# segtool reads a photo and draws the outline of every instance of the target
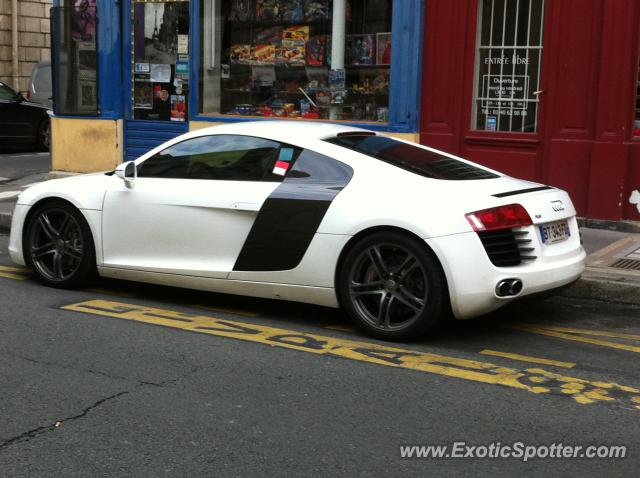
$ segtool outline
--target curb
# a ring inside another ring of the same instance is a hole
[[[640,306],[640,280],[636,277],[629,275],[615,274],[604,271],[593,271],[588,268],[579,280],[562,291],[560,295],[565,297],[583,299],[603,301],[627,305],[633,305]]]
[[[614,231],[629,233],[640,233],[640,221],[633,221],[621,220],[617,221],[613,220],[605,220],[591,219],[582,217],[578,217],[577,220],[580,227]]]
[[[12,214],[10,213],[4,213],[0,212],[0,233],[9,233],[11,225]]]

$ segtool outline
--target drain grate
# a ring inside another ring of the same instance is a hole
[[[640,260],[630,259],[622,258],[624,259],[619,259],[609,267],[628,270],[635,270],[640,271]]]

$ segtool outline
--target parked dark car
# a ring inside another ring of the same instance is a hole
[[[50,121],[49,114],[50,110],[45,106],[27,101],[23,96],[4,83],[0,82],[0,147],[32,145],[42,150],[49,150],[50,140]]]

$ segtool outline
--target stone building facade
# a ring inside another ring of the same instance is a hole
[[[40,61],[50,59],[50,9],[52,5],[52,0],[20,0],[16,2],[18,6],[18,72],[13,72],[12,43],[13,36],[12,31],[12,0],[0,0],[0,80],[12,86],[15,90],[26,91],[33,66]]]

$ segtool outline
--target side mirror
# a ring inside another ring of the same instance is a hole
[[[115,175],[124,181],[127,188],[133,188],[135,180],[137,177],[137,169],[135,163],[132,161],[127,161],[117,166],[115,170]]]

